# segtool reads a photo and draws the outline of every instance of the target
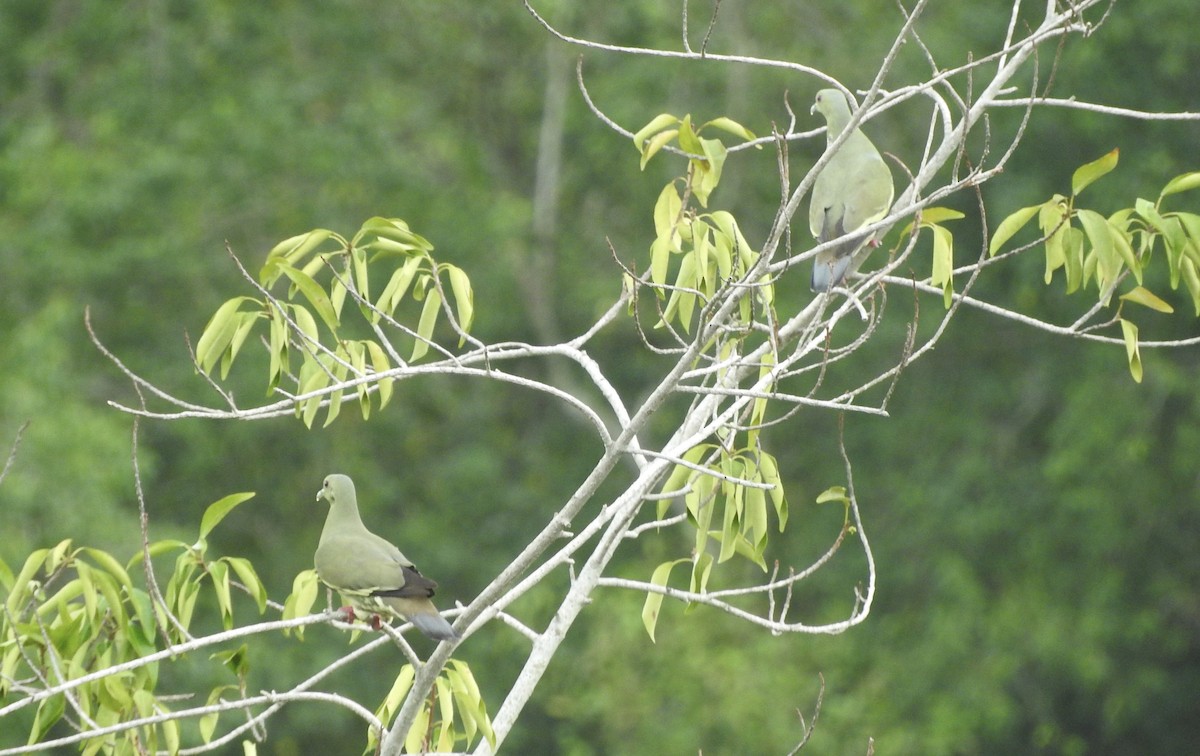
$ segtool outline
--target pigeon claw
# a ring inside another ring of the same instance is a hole
[[[345,616],[345,620],[347,623],[351,623],[355,622],[356,616],[355,612],[352,606],[343,606],[340,610]]]
[[[382,623],[382,618],[377,614],[373,614],[369,622],[370,627],[376,631],[380,631]]]

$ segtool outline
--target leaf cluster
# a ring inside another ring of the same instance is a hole
[[[467,273],[454,264],[437,262],[432,255],[433,245],[402,220],[376,217],[367,220],[350,240],[328,229],[318,229],[282,241],[270,251],[256,279],[260,296],[239,296],[224,302],[211,317],[197,343],[195,357],[198,368],[210,376],[219,364],[223,380],[257,324],[266,320],[269,334],[265,342],[269,356],[267,394],[275,393],[286,378],[294,384],[295,411],[310,428],[321,406],[327,407],[325,426],[336,420],[346,393],[342,384],[349,379],[359,379],[354,389],[364,418],[370,415],[374,393],[381,409],[391,398],[394,379],[373,377],[424,358],[434,343],[434,330],[442,314],[450,315],[462,346],[474,320],[473,288]],[[413,341],[408,357],[404,359],[381,334],[381,324],[401,329]],[[345,306],[348,298],[357,305],[357,311],[375,337],[350,338]],[[397,321],[397,310],[407,297],[421,304],[415,325],[407,326]],[[282,297],[271,292],[280,282],[288,284]],[[372,293],[372,281],[387,280],[376,295]],[[291,372],[294,358],[300,361],[298,375]],[[453,313],[443,303],[452,298]]]
[[[1143,376],[1136,323],[1122,315],[1124,302],[1132,302],[1163,313],[1173,313],[1173,307],[1144,285],[1144,278],[1153,261],[1155,250],[1161,245],[1168,267],[1170,289],[1175,290],[1183,283],[1191,297],[1197,316],[1200,316],[1200,214],[1163,210],[1166,197],[1200,187],[1200,172],[1180,174],[1165,185],[1154,203],[1139,197],[1133,205],[1106,216],[1077,204],[1081,191],[1116,168],[1120,152],[1115,149],[1096,160],[1079,167],[1072,176],[1071,196],[1056,194],[1042,204],[1025,207],[1007,216],[998,226],[989,245],[989,254],[995,257],[1016,234],[1036,217],[1041,234],[1045,252],[1045,284],[1051,283],[1057,270],[1063,269],[1067,295],[1095,286],[1100,306],[1108,307],[1120,285],[1132,276],[1136,284],[1120,295],[1113,320],[1120,323],[1132,377],[1140,383]]]
[[[159,689],[159,662],[137,662],[167,647],[189,640],[197,601],[204,587],[215,597],[225,629],[233,627],[233,585],[251,596],[260,615],[266,610],[267,593],[250,560],[229,556],[209,558],[207,536],[231,510],[254,495],[242,492],[225,497],[206,508],[195,545],[172,540],[154,542],[123,565],[105,550],[75,546],[70,539],[32,552],[15,574],[0,560],[0,581],[5,593],[0,629],[0,702],[17,693],[23,697],[0,710],[0,719],[31,696],[39,699],[27,743],[39,743],[54,725],[66,716],[78,728],[98,729],[153,717],[159,721],[83,740],[82,753],[114,752],[121,753],[161,749],[174,754],[180,747],[179,722],[168,717],[172,706]],[[156,555],[175,551],[179,553],[161,602],[131,580],[129,570],[142,563],[144,554]],[[231,690],[240,690],[249,666],[244,647],[217,656],[238,677],[239,683],[217,686],[209,696],[211,702]],[[215,713],[201,721],[201,730],[207,743],[217,722]],[[47,691],[86,676],[89,681],[46,695]],[[127,664],[125,668],[105,675],[105,670]]]

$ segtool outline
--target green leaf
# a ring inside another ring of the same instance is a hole
[[[110,554],[102,550],[90,547],[85,547],[81,550],[100,566],[119,581],[121,586],[128,590],[133,590],[132,582],[125,568]]]
[[[933,266],[931,283],[935,286],[942,286],[944,293],[944,305],[948,310],[951,305],[953,292],[953,236],[949,230],[941,226],[930,226],[933,233]]]
[[[1138,328],[1134,323],[1122,318],[1120,322],[1125,343],[1128,361],[1131,374],[1135,382],[1141,383],[1143,376],[1143,371],[1138,342]]]
[[[242,503],[254,497],[255,492],[242,492],[228,495],[215,502],[208,507],[202,517],[198,541],[203,542],[215,526],[220,523],[229,512]]]
[[[460,326],[464,332],[469,332],[473,322],[473,290],[468,276],[461,268],[446,263],[443,267],[448,271],[452,292],[454,296],[458,321]]]
[[[732,214],[726,211],[717,211],[710,214],[711,219],[721,233],[718,237],[722,234],[729,239],[739,259],[745,258],[748,253],[753,255],[754,251],[742,233],[736,220]]]
[[[405,737],[405,752],[411,754],[419,754],[427,752],[426,738],[430,730],[430,721],[431,713],[428,707],[421,706],[418,710],[411,727]]]
[[[1119,149],[1115,149],[1100,158],[1082,166],[1075,171],[1072,177],[1072,196],[1078,196],[1082,190],[1099,178],[1113,170],[1117,165],[1119,154]]]
[[[247,588],[254,599],[260,613],[266,612],[267,592],[252,563],[246,558],[227,556],[221,560],[229,564],[237,575],[240,582]]]
[[[1143,283],[1143,268],[1131,246],[1128,236],[1109,225],[1110,231],[1114,249],[1124,264],[1133,274],[1138,284]]]
[[[372,234],[383,239],[389,239],[402,244],[407,248],[416,249],[426,252],[431,252],[435,248],[427,239],[411,231],[407,223],[401,219],[376,217],[366,220],[357,235],[356,239]]]
[[[744,489],[740,486],[736,486],[733,490],[731,495],[725,497],[723,512],[722,527],[719,534],[720,546],[717,559],[718,563],[723,563],[732,558],[736,551],[736,543],[739,532],[738,523],[740,516],[740,506],[742,502]],[[738,473],[731,470],[725,474],[735,475]]]
[[[1200,272],[1197,265],[1190,258],[1184,258],[1181,262],[1180,268],[1182,277],[1192,297],[1196,316],[1200,318]]]
[[[1011,214],[1000,223],[993,235],[989,248],[989,256],[994,256],[1002,247],[1042,209],[1042,204],[1023,208]]]
[[[1160,199],[1167,196],[1200,187],[1200,172],[1190,172],[1173,178],[1164,188],[1160,195]]]
[[[384,373],[391,369],[390,362],[382,347],[374,341],[367,340],[365,344],[370,356],[373,369],[376,374]],[[387,405],[392,395],[395,380],[391,377],[378,379],[380,406],[380,410]]]
[[[61,718],[65,708],[65,695],[59,694],[45,699],[39,704],[30,733],[27,745],[32,745],[41,741],[53,725]]]
[[[701,152],[706,158],[702,161],[692,160],[695,169],[693,173],[693,192],[702,206],[707,207],[708,198],[719,182],[725,160],[727,155],[727,151],[723,143],[718,140],[710,139],[700,139],[699,144]]]
[[[318,578],[315,569],[307,569],[297,574],[293,582],[292,592],[285,601],[282,619],[286,620],[299,618],[310,614],[319,592]],[[295,631],[298,638],[303,636],[303,627],[297,627]]]
[[[768,522],[766,500],[766,491],[760,488],[746,487],[745,492],[745,514],[742,531],[757,553],[761,554],[765,547],[768,530]]]
[[[682,490],[692,476],[698,474],[691,468],[678,463],[673,469],[670,475],[665,481],[659,491],[660,494],[675,492]],[[711,446],[704,444],[699,444],[685,452],[682,459],[695,465]],[[660,499],[657,506],[657,517],[662,518],[671,504],[671,499]]]
[[[282,272],[295,284],[298,289],[312,305],[318,314],[326,324],[330,331],[336,333],[339,327],[338,318],[331,301],[324,289],[312,278],[300,270],[290,267],[282,267]]]
[[[300,305],[290,305],[292,312],[292,317],[300,331],[307,340],[313,343],[319,343],[319,333],[316,322],[307,308]]]
[[[824,491],[816,497],[816,503],[821,504],[831,502],[837,502],[845,504],[849,504],[849,500],[845,487],[841,486],[832,486]]]
[[[693,562],[693,567],[691,573],[690,591],[694,593],[705,593],[714,563],[714,558],[709,552],[702,552],[696,556]]]
[[[244,312],[237,313],[236,318],[238,322],[228,348],[223,354],[221,369],[221,376],[223,380],[227,377],[233,362],[253,327],[258,321],[266,316],[262,311]]]
[[[1129,292],[1120,296],[1120,299],[1137,303],[1162,313],[1173,313],[1174,311],[1172,306],[1142,286],[1138,286]]]
[[[668,130],[656,134],[646,145],[643,151],[640,163],[640,168],[644,170],[645,166],[652,157],[667,144],[678,135],[678,131],[674,130]]]
[[[670,232],[658,237],[652,243],[650,250],[651,256],[651,282],[660,285],[666,282],[670,258],[670,254],[673,250],[674,246],[672,239],[674,232]]]
[[[353,280],[356,291],[360,297],[366,300],[370,301],[369,272],[366,250],[356,246],[350,250],[351,267],[353,274]]]
[[[421,265],[428,258],[415,256],[406,260],[403,266],[394,271],[378,300],[376,304],[377,309],[391,316],[408,290]],[[372,322],[377,322],[379,316],[373,315]]]
[[[49,549],[42,548],[34,551],[28,556],[21,570],[13,580],[6,605],[9,616],[14,617],[20,617],[22,605],[28,597],[27,592],[32,594],[31,582],[37,571],[41,568],[49,554]]]
[[[668,183],[660,193],[655,204],[653,215],[656,237],[664,237],[675,231],[677,226],[681,220],[682,202],[674,183]]]
[[[429,343],[432,339],[434,329],[441,304],[441,295],[435,287],[430,285],[422,310],[417,329],[417,336],[411,356],[409,361],[416,361],[423,357],[428,351]]]
[[[735,121],[727,117],[719,117],[706,122],[698,129],[702,131],[710,126],[727,132],[748,141],[756,140],[756,135],[748,129]]]
[[[655,630],[664,595],[654,592],[649,592],[646,596],[641,615],[644,626],[652,642],[655,642]],[[673,561],[665,562],[657,566],[651,577],[651,584],[665,587],[669,579],[671,571],[675,565],[689,561],[685,559],[678,559]]]
[[[189,545],[185,542],[173,539],[166,539],[150,543],[148,548],[151,557],[155,557],[172,550],[184,549],[188,549]],[[126,570],[129,570],[143,561],[145,554],[144,550],[138,550],[125,565]]]
[[[324,229],[316,229],[304,234],[294,236],[276,245],[268,254],[267,259],[259,275],[259,284],[268,289],[277,279],[282,266],[293,266],[309,254],[327,239],[333,237],[344,243],[342,239],[331,231]]]
[[[1076,214],[1088,240],[1098,256],[1100,261],[1115,260],[1115,251],[1113,239],[1107,220],[1097,212],[1085,209],[1079,209]],[[1109,280],[1117,274],[1115,269],[1105,276]]]
[[[270,324],[269,351],[269,378],[267,390],[268,396],[272,394],[284,375],[290,370],[290,356],[288,338],[288,325],[282,314],[278,309],[272,308],[269,320]]]
[[[225,630],[231,629],[233,620],[232,611],[232,602],[230,590],[229,567],[224,561],[217,561],[208,564],[208,573],[211,579],[218,602],[223,624]]]
[[[1064,231],[1067,226],[1067,216],[1068,208],[1064,198],[1056,194],[1052,199],[1039,208],[1039,226],[1046,237],[1045,244],[1046,260],[1045,283],[1049,284],[1053,279],[1053,273],[1056,269],[1065,265]]]
[[[196,345],[196,361],[202,371],[207,374],[211,374],[211,369],[221,357],[233,339],[241,322],[238,313],[242,303],[248,301],[258,303],[252,297],[241,296],[228,300],[220,306],[209,321]]]
[[[495,748],[495,736],[480,689],[469,667],[465,662],[455,659],[449,659],[445,673],[451,684],[460,715],[465,725],[468,743],[473,740],[477,731],[483,734],[490,744]]]
[[[1075,292],[1084,282],[1084,259],[1085,233],[1079,229],[1072,226],[1065,229],[1065,234],[1063,242],[1064,263],[1066,276],[1066,290],[1068,294]]]
[[[633,135],[633,141],[636,148],[644,153],[644,143],[646,138],[650,135],[676,125],[680,122],[677,117],[668,113],[663,113],[658,115]]]
[[[921,224],[930,226],[939,224],[948,221],[961,219],[966,216],[961,212],[950,208],[934,206],[925,208],[920,211],[920,220]]]
[[[678,136],[680,148],[691,155],[703,155],[703,149],[699,138],[692,127],[690,114],[684,116],[680,123],[678,131]]]
[[[775,457],[765,452],[760,452],[759,459],[759,468],[764,482],[774,485],[769,491],[779,523],[778,528],[781,533],[785,530],[788,514],[785,492]]]

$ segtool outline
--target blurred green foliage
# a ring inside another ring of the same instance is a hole
[[[253,269],[277,241],[312,228],[352,228],[371,215],[405,218],[437,245],[439,259],[469,270],[475,286],[476,335],[484,340],[579,332],[620,288],[605,238],[624,260],[639,259],[654,235],[649,210],[676,167],[657,159],[642,174],[628,140],[598,124],[574,91],[565,110],[559,225],[549,241],[533,238],[531,201],[547,78],[570,76],[574,58],[513,3],[141,3],[123,13],[98,0],[6,0],[0,15],[0,440],[32,421],[0,494],[0,556],[11,564],[63,539],[129,554],[139,541],[130,462],[130,420],[104,401],[138,402],[127,381],[89,345],[82,316],[88,306],[99,337],[134,370],[187,398],[212,398],[191,366],[183,336],[197,338],[210,314],[244,285],[224,251],[225,242]],[[1181,753],[1200,738],[1194,706],[1200,679],[1199,402],[1197,351],[1144,351],[1145,383],[1132,384],[1119,349],[1079,345],[964,311],[934,355],[908,369],[884,419],[849,418],[846,436],[881,578],[872,618],[842,637],[765,636],[716,613],[664,603],[655,646],[644,636],[637,594],[602,591],[579,623],[506,746],[514,753],[783,753],[800,738],[796,708],[810,714],[821,672],[828,689],[810,749],[818,753],[861,753],[872,736],[880,753]],[[425,377],[401,384],[386,411],[310,431],[292,418],[256,423],[142,423],[139,452],[154,539],[193,533],[205,504],[237,490],[259,492],[212,535],[223,551],[251,557],[272,598],[281,599],[311,559],[320,527],[311,496],[328,471],[354,475],[370,522],[391,522],[394,539],[440,583],[447,600],[469,599],[577,485],[599,450],[555,403],[517,388]],[[1120,146],[1122,165],[1088,194],[1101,213],[1128,206],[1195,165],[1196,122],[1148,125],[1069,110],[1039,110],[1006,173],[983,189],[991,220],[1066,190],[1075,167]],[[1200,49],[1186,24],[1188,0],[1163,0],[1149,7],[1119,2],[1100,33],[1066,45],[1052,92],[1136,108],[1195,111]],[[596,104],[632,130],[662,111],[730,116],[760,135],[786,120],[784,90],[797,111],[819,84],[777,71],[586,54],[582,70]],[[722,5],[709,49],[808,61],[863,87],[900,21],[894,6],[862,0],[826,4],[758,2]],[[790,496],[792,525],[766,556],[802,566],[840,529],[841,510],[805,504],[842,478],[831,415],[807,412],[771,439]],[[548,2],[542,10],[573,33],[622,44],[678,47],[677,4],[623,2],[595,8]],[[917,28],[947,68],[1000,39],[1009,3],[936,4]],[[757,245],[771,220],[778,194],[774,155],[768,149],[727,160],[719,194]],[[292,707],[259,753],[345,752],[363,736],[352,715]],[[250,645],[250,688],[277,689],[346,649],[344,635],[314,627],[301,645]],[[982,279],[976,292],[1061,323],[1079,306],[1041,283],[1042,262],[1032,256]],[[526,642],[499,626],[462,647],[493,710],[516,672]],[[627,396],[636,396],[660,365],[623,323],[589,346]],[[806,617],[843,613],[862,563],[848,550],[794,601]],[[898,108],[868,126],[880,147],[915,161],[924,127]],[[390,669],[360,666],[326,681],[370,706],[383,699],[403,660]],[[1142,329],[1164,339],[1195,335],[1194,319],[1147,313]],[[635,577],[681,550],[649,542],[617,569]],[[979,238],[974,197],[960,196],[955,246]],[[898,81],[925,75],[929,64],[909,44],[892,75]],[[552,609],[548,587],[523,598],[518,611],[543,619]],[[792,173],[807,169],[823,144],[793,144]],[[871,348],[896,354],[904,336],[898,320]],[[775,302],[807,302],[804,285],[780,281]],[[239,396],[262,395],[258,374],[230,377]],[[698,45],[709,11],[693,6],[693,45]],[[553,297],[540,310],[527,292]]]

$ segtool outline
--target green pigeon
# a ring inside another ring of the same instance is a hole
[[[891,173],[885,161],[871,141],[859,129],[855,129],[823,168],[815,181],[810,201],[810,231],[820,244],[840,238],[882,218],[887,214],[893,200],[893,186]],[[856,270],[876,243],[870,237],[834,245],[816,256],[811,281],[812,291],[822,292],[840,284],[852,267]],[[851,119],[851,104],[844,93],[837,89],[826,89],[819,91],[810,112],[820,112],[827,122],[827,144],[832,144],[845,129]],[[858,255],[865,247],[866,253]]]
[[[378,630],[380,615],[406,619],[425,635],[436,640],[453,640],[461,637],[441,615],[430,600],[437,582],[423,576],[395,545],[369,531],[360,518],[353,481],[347,475],[331,474],[325,478],[316,500],[324,499],[330,507],[315,555],[315,567],[321,581],[338,592],[347,603],[352,622],[355,608],[373,615],[372,624]]]

